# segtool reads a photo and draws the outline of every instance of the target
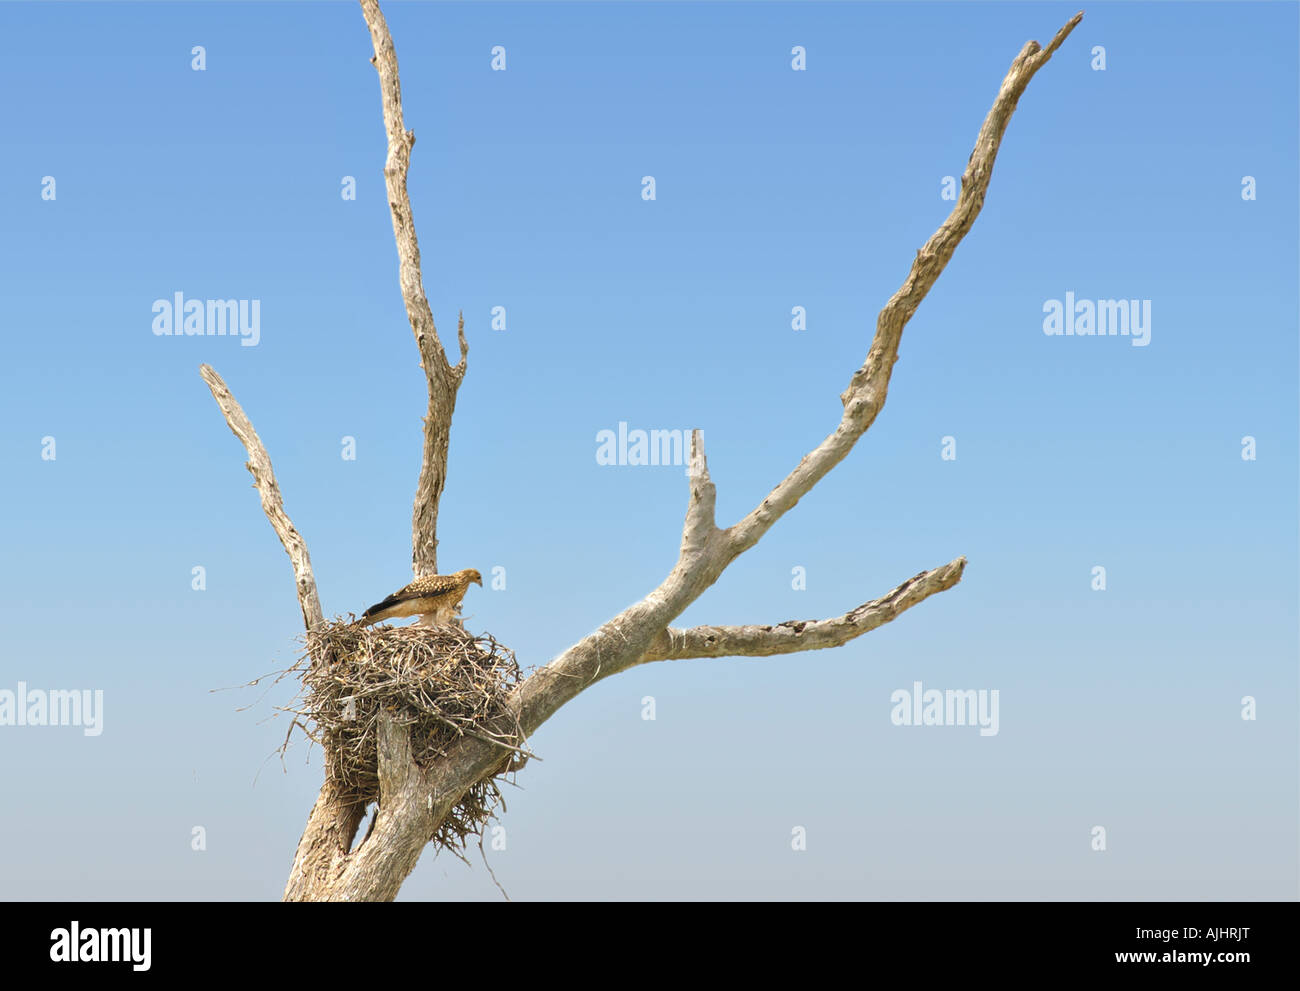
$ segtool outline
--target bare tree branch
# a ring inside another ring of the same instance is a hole
[[[252,475],[259,493],[263,510],[289,556],[294,570],[298,598],[306,630],[324,621],[323,614],[306,544],[285,511],[281,494],[268,453],[246,415],[222,379],[210,365],[201,364],[200,374],[209,387],[231,430],[244,446],[249,458],[246,466]]]
[[[914,576],[879,598],[866,602],[841,616],[823,620],[787,621],[774,626],[700,626],[687,629],[667,628],[659,634],[636,664],[667,660],[737,656],[767,656],[839,646],[892,620],[906,610],[934,594],[949,589],[960,581],[966,562],[963,556],[948,564]]]
[[[702,552],[715,537],[717,530],[715,519],[716,490],[709,473],[702,432],[696,429],[692,433],[688,475],[690,482],[688,509],[683,528],[682,541],[679,557],[692,557]]]
[[[440,498],[445,487],[450,429],[458,390],[467,368],[468,345],[464,332],[463,312],[458,318],[459,362],[453,367],[445,354],[423,286],[419,248],[407,186],[407,175],[415,134],[404,127],[398,63],[392,39],[377,0],[360,0],[375,52],[371,60],[378,72],[388,149],[384,174],[399,261],[399,282],[408,317],[415,336],[428,386],[428,412],[423,422],[424,448],[413,513],[413,570],[417,578],[437,574],[437,521]]]
[[[693,473],[691,502],[677,566],[659,587],[556,658],[520,687],[521,721],[529,733],[592,681],[637,664],[670,622],[714,582],[735,558],[754,545],[771,526],[846,456],[883,408],[903,329],[974,222],[984,202],[1002,136],[1027,84],[1083,17],[1079,13],[1064,25],[1046,50],[1031,40],[1013,61],[979,133],[963,176],[960,196],[948,218],[918,252],[905,282],[878,315],[876,332],[866,360],[841,397],[845,412],[836,430],[802,460],[745,518],[724,532],[702,526],[697,503],[707,502],[711,522],[713,489],[704,466],[701,482]],[[961,578],[958,567],[952,581]]]
[[[844,457],[875,420],[884,405],[893,366],[897,360],[903,329],[941,274],[958,245],[971,228],[984,203],[1001,140],[1021,95],[1038,69],[1044,65],[1082,19],[1081,11],[1062,27],[1046,50],[1035,41],[1028,42],[1016,57],[981,128],[964,173],[959,197],[949,216],[916,255],[906,280],[878,315],[876,330],[866,361],[854,374],[841,399],[845,412],[836,430],[802,460],[751,513],[727,531],[728,540],[737,554],[753,546],[766,531]]]

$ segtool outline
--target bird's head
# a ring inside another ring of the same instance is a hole
[[[476,583],[482,586],[482,577],[479,571],[475,569],[464,569],[461,573],[467,580],[469,582]]]

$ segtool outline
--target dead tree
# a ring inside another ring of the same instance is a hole
[[[880,311],[868,355],[840,397],[844,411],[836,428],[739,521],[723,529],[715,522],[715,489],[709,475],[701,434],[694,431],[690,447],[689,493],[677,563],[658,586],[522,681],[508,698],[515,727],[529,734],[592,683],[640,664],[669,659],[772,655],[839,646],[889,621],[930,596],[954,586],[962,578],[965,557],[913,576],[885,594],[831,618],[768,625],[673,628],[669,625],[849,453],[878,416],[884,404],[903,329],[945,267],[982,208],[1001,141],[1022,92],[1082,19],[1082,12],[1066,22],[1046,48],[1030,40],[1015,57],[976,139],[953,211],[916,254],[904,283]],[[415,762],[406,728],[381,715],[377,743],[379,794],[377,813],[363,842],[352,848],[365,808],[341,799],[328,775],[302,835],[284,894],[285,900],[391,900],[452,808],[471,787],[500,771],[512,754],[484,736],[465,736],[430,766]],[[406,183],[414,134],[404,127],[397,57],[377,0],[360,0],[373,45],[388,141],[384,173],[398,253],[400,287],[429,388],[422,463],[413,512],[413,569],[416,577],[436,573],[436,522],[445,480],[452,413],[468,357],[462,316],[458,323],[459,361],[451,365],[438,335],[422,281],[419,250]],[[306,545],[286,514],[268,454],[247,417],[219,375],[206,364],[200,370],[229,426],[245,447],[264,511],[292,560],[305,626],[309,630],[325,622]]]

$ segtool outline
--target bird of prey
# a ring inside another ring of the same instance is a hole
[[[421,617],[417,625],[446,626],[452,625],[470,582],[482,585],[481,573],[474,569],[464,569],[449,575],[436,575],[417,579],[366,610],[358,622],[363,627],[388,619],[417,615]]]

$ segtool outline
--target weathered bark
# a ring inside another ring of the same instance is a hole
[[[976,139],[952,213],[916,254],[905,282],[880,311],[868,355],[840,397],[844,410],[839,424],[745,518],[723,530],[715,522],[716,490],[709,476],[701,433],[692,433],[689,494],[678,559],[670,574],[651,592],[559,655],[521,684],[510,699],[510,713],[487,731],[509,740],[517,724],[528,735],[591,683],[639,664],[668,659],[770,655],[838,646],[887,622],[923,600],[960,582],[966,562],[964,556],[907,580],[893,590],[838,617],[765,626],[702,626],[680,631],[668,625],[849,453],[883,408],[903,329],[980,213],[1003,134],[1025,88],[1083,17],[1080,13],[1067,22],[1045,50],[1031,40],[1015,58]],[[361,819],[360,808],[338,804],[328,778],[309,818],[284,895],[286,900],[383,900],[393,898],[442,821],[470,787],[511,764],[510,750],[481,737],[463,737],[436,764],[421,769],[412,759],[408,730],[385,718],[379,728],[380,799],[373,828],[355,850],[348,851]],[[444,485],[451,414],[466,364],[467,344],[459,323],[460,362],[451,367],[438,339],[424,291],[405,178],[414,135],[403,128],[396,56],[376,0],[360,0],[374,44],[389,146],[385,174],[398,249],[401,288],[428,380],[430,405],[424,431],[424,454],[413,522],[413,566],[417,575],[435,573],[437,505]],[[267,514],[293,560],[306,624],[319,621],[320,612],[305,546],[285,515],[266,454],[246,418],[215,373],[205,367],[204,374],[237,436],[245,443]]]
[[[222,379],[211,366],[202,363],[199,373],[209,387],[230,428],[246,449],[249,459],[246,466],[252,475],[261,500],[262,507],[290,558],[295,575],[296,588],[306,630],[324,621],[323,614],[306,544],[284,510],[283,501],[268,454],[250,421]]]
[[[450,430],[458,390],[466,371],[468,348],[462,313],[458,319],[459,362],[452,367],[439,338],[423,284],[419,248],[407,186],[407,175],[415,134],[404,127],[398,64],[393,42],[377,0],[360,0],[375,52],[371,60],[380,78],[382,112],[389,145],[384,174],[399,261],[399,282],[408,318],[415,336],[428,386],[428,411],[424,421],[424,448],[413,513],[413,570],[416,578],[437,575],[437,518],[440,499],[445,486]]]
[[[914,576],[883,596],[860,605],[841,616],[822,620],[787,621],[774,626],[700,626],[682,630],[670,628],[663,630],[635,663],[639,664],[663,660],[735,656],[767,656],[839,646],[894,619],[897,615],[933,594],[949,589],[960,581],[967,561],[963,556],[948,564]]]

